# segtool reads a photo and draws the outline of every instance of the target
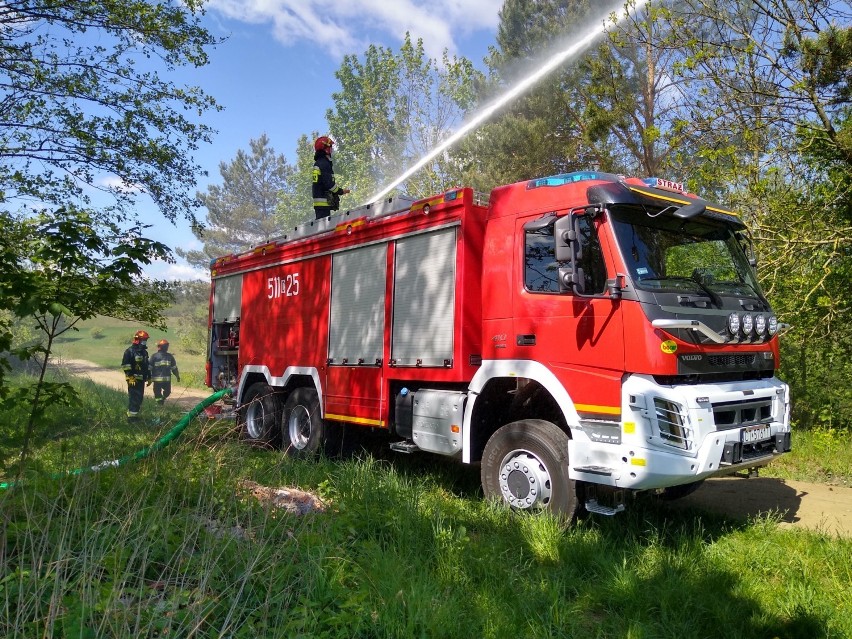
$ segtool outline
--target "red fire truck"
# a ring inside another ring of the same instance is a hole
[[[208,386],[234,388],[241,432],[251,441],[280,444],[290,455],[315,455],[329,444],[339,425],[385,430],[392,450],[435,453],[480,466],[484,494],[518,509],[546,508],[572,517],[582,509],[610,515],[624,509],[625,492],[653,490],[674,498],[689,493],[708,477],[757,469],[791,448],[789,388],[777,378],[779,324],[756,280],[745,226],[732,212],[686,192],[682,184],[660,179],[639,179],[598,172],[573,172],[497,187],[486,201],[465,187],[423,199],[392,198],[294,228],[276,241],[212,262]]]

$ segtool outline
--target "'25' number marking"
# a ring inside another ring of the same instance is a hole
[[[268,298],[272,299],[280,297],[290,297],[297,296],[300,290],[299,277],[299,273],[297,272],[282,277],[276,276],[267,278],[267,284]]]

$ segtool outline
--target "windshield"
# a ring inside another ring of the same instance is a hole
[[[706,218],[681,219],[664,214],[651,217],[642,207],[612,205],[609,210],[620,248],[634,284],[641,289],[676,292],[683,291],[724,295],[748,296],[763,299],[753,271],[730,225],[720,221]]]

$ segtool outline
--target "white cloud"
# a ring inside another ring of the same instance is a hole
[[[452,53],[458,53],[457,36],[481,30],[493,30],[498,22],[498,12],[504,0],[435,0],[431,2],[420,0],[351,0],[347,2],[333,2],[329,0],[316,0],[308,4],[302,0],[212,0],[207,8],[218,12],[228,18],[253,24],[270,24],[276,38],[285,45],[312,44],[337,58],[346,53],[361,53],[372,40],[385,36],[394,43],[401,42],[406,32],[410,32],[415,39],[422,37],[427,54],[438,59],[445,48]]]
[[[174,281],[179,280],[199,280],[209,281],[209,271],[200,270],[185,263],[167,263],[159,260],[155,260],[143,270],[145,276],[151,279]]]
[[[99,188],[113,190],[111,191],[126,193],[140,193],[144,192],[143,188],[139,185],[125,182],[125,181],[118,177],[113,175],[108,175],[102,177],[95,181],[95,186]]]

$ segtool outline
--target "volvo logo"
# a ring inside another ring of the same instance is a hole
[[[700,361],[703,359],[703,355],[699,354],[685,354],[687,355],[682,355],[681,358],[684,361]]]

